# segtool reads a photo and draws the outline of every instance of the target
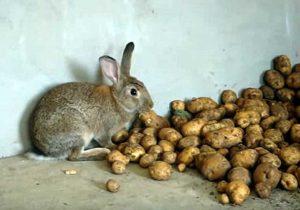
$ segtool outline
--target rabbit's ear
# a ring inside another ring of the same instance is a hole
[[[129,76],[130,75],[131,61],[132,53],[134,49],[134,44],[135,43],[131,42],[127,44],[124,50],[121,64],[121,73],[125,75],[125,76]]]
[[[100,57],[99,60],[101,69],[105,76],[109,78],[114,84],[117,84],[119,80],[119,65],[115,59],[109,56],[105,56],[107,55]]]

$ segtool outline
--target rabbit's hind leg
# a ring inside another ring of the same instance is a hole
[[[86,150],[83,150],[83,147],[76,147],[74,148],[73,148],[69,156],[68,155],[68,160],[73,161],[85,161],[100,160],[104,160],[106,156],[110,151],[109,149],[105,148],[94,148]]]

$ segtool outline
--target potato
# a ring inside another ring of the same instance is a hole
[[[198,169],[204,177],[211,181],[223,178],[231,167],[230,162],[222,155],[218,153],[216,153],[214,154],[209,155],[205,158],[204,158],[200,164],[199,164],[196,163],[197,170]]]
[[[288,133],[292,126],[292,122],[289,120],[282,120],[278,121],[275,125],[275,128],[279,130],[284,134],[287,134]]]
[[[163,151],[162,147],[159,145],[154,145],[150,147],[147,152],[150,154],[152,154],[155,158],[156,159],[160,156]]]
[[[139,158],[143,155],[145,154],[145,150],[141,145],[137,144],[130,144],[124,148],[124,154],[129,157],[130,161],[135,162],[139,161]]]
[[[183,163],[181,163],[177,165],[177,168],[179,172],[184,172],[186,168],[186,165]]]
[[[139,114],[139,119],[143,122],[146,127],[150,127],[159,128],[169,127],[169,124],[166,118],[160,116],[156,114],[153,110],[148,110],[150,111],[143,112]]]
[[[107,191],[114,193],[119,191],[120,185],[117,181],[113,179],[109,179],[106,183],[106,187]]]
[[[277,155],[271,153],[267,153],[259,157],[259,163],[269,163],[278,168],[281,166],[281,161]]]
[[[176,145],[176,144],[179,140],[180,139],[182,138],[182,135],[176,130],[172,128],[163,128],[159,131],[158,135],[161,140],[165,140],[169,141],[175,145]]]
[[[290,145],[289,144],[289,143],[285,141],[281,141],[283,142],[279,142],[277,145],[280,149],[284,148]]]
[[[174,164],[176,162],[177,154],[174,152],[164,152],[162,155],[162,160],[167,163],[172,164]]]
[[[143,130],[143,134],[146,135],[152,136],[156,138],[157,137],[158,129],[153,127],[148,127]]]
[[[192,163],[194,159],[194,156],[199,154],[200,152],[199,148],[195,147],[190,147],[192,146],[188,147],[187,147],[180,152],[177,157],[177,161],[178,163],[182,163],[186,165],[188,165]]]
[[[283,75],[287,76],[291,74],[292,70],[290,59],[289,60],[288,56],[285,55],[281,55],[279,56],[274,59],[274,66],[276,70],[280,71]]]
[[[295,124],[291,127],[291,131],[290,135],[293,142],[297,142],[300,143],[300,124]]]
[[[263,140],[263,129],[257,124],[255,125],[249,125],[246,129],[246,133],[244,137],[246,146],[249,148],[254,148],[258,146],[261,140]]]
[[[222,128],[218,130],[210,132],[208,132],[205,136],[205,140],[204,138],[205,143],[211,146],[216,149],[223,148],[229,148],[240,143],[242,141],[243,135],[243,130],[240,128],[231,127],[227,128]]]
[[[279,117],[275,116],[270,116],[266,118],[261,121],[260,125],[263,130],[266,130],[273,127],[275,124],[275,123],[279,121]]]
[[[127,156],[123,155],[120,151],[116,150],[114,150],[112,151],[108,154],[106,158],[107,158],[107,162],[110,163],[112,163],[116,161],[119,161],[125,164],[126,165],[128,164],[130,160]]]
[[[234,204],[240,205],[241,204],[245,201],[250,194],[250,190],[248,186],[242,181],[238,180],[234,181],[231,182],[227,184],[226,192],[229,197],[231,202]]]
[[[286,82],[286,83],[289,88],[295,89],[299,89],[300,87],[300,72],[295,72],[291,74],[287,77]]]
[[[200,118],[204,119],[208,121],[213,120],[217,120],[217,121],[222,119],[225,115],[226,113],[226,109],[224,107],[220,107],[218,108],[206,110],[200,112],[194,117],[199,118]]]
[[[277,89],[276,94],[277,98],[281,101],[286,102],[290,102],[294,100],[295,96],[295,91],[288,88],[283,88],[278,90]]]
[[[139,165],[143,168],[148,168],[155,160],[155,159],[154,155],[150,154],[145,154],[140,158],[139,163]]]
[[[279,182],[281,177],[281,173],[278,169],[278,168],[274,166],[270,163],[260,163],[256,168],[253,174],[253,180],[255,184],[262,182],[265,182],[271,185],[271,189],[275,189]]]
[[[213,154],[217,152],[215,149],[208,145],[202,145],[200,148],[200,153],[213,153]]]
[[[247,149],[240,151],[234,154],[230,162],[233,167],[238,167],[251,168],[254,166],[258,159],[258,154],[256,150],[252,149]]]
[[[275,96],[274,90],[270,87],[265,85],[263,86],[261,86],[260,89],[261,90],[263,94],[263,98],[269,100],[273,100]]]
[[[139,144],[142,139],[144,136],[144,134],[140,133],[134,133],[130,135],[128,139],[128,142],[131,144]]]
[[[296,64],[294,66],[294,72],[300,72],[300,63]]]
[[[149,166],[148,170],[150,175],[152,179],[159,180],[166,180],[170,179],[172,171],[172,169],[171,165],[165,162],[161,161],[155,161]]]
[[[187,136],[183,138],[179,140],[179,141],[177,145],[177,147],[181,150],[185,148],[190,146],[195,147],[196,147],[200,144],[200,140],[198,136]]]
[[[120,143],[117,147],[116,149],[122,153],[124,152],[125,147],[129,145],[129,142],[122,142],[124,143]]]
[[[272,141],[277,144],[278,143],[283,141],[284,139],[282,134],[280,130],[276,129],[267,129],[266,131],[265,129],[264,135],[263,133],[265,140],[266,138]]]
[[[217,187],[216,185],[217,192],[222,193],[226,192],[226,190],[228,182],[224,181],[226,180],[221,180],[223,181],[218,182]]]
[[[274,154],[274,150],[275,152],[278,148],[277,144],[275,143],[271,140],[267,138],[265,138],[261,141],[260,142],[260,146],[267,150],[273,152]]]
[[[237,98],[237,97],[236,93],[232,90],[224,90],[221,95],[221,100],[224,104],[229,103],[235,103],[235,102]]]
[[[176,110],[185,110],[185,102],[181,100],[175,100],[171,102],[171,108],[173,111]]]
[[[222,204],[228,204],[230,202],[229,199],[228,195],[224,193],[223,194],[219,194],[217,198],[218,198],[218,201]]]
[[[224,119],[219,122],[211,123],[207,123],[207,124],[203,126],[201,135],[203,135],[203,136],[207,133],[213,131],[223,128],[228,127],[234,127],[234,123],[233,120],[229,119]]]
[[[288,173],[295,174],[296,170],[298,167],[297,165],[291,165],[287,168],[286,173]]]
[[[266,154],[271,153],[269,151],[262,147],[255,147],[257,148],[253,148],[258,152],[259,156],[262,156]]]
[[[160,140],[158,145],[161,146],[163,152],[173,152],[174,150],[174,146],[175,148],[174,144],[173,144],[170,142],[166,140]]]
[[[275,116],[276,116],[280,119],[278,120],[287,120],[289,117],[289,113],[287,109],[282,104],[278,103],[272,103],[270,106],[270,110],[272,115]]]
[[[298,144],[293,144],[289,146],[281,149],[279,156],[280,156],[281,160],[283,160],[285,164],[289,166],[290,165],[297,165],[300,161],[300,145]]]
[[[267,84],[271,87],[275,89],[280,89],[284,87],[285,83],[284,77],[277,71],[275,70],[269,70],[264,73],[264,79]]]
[[[236,120],[237,125],[241,127],[241,128],[245,128],[249,126],[249,125],[258,124],[260,122],[261,118],[259,113],[255,111],[238,111],[234,117],[235,122]]]
[[[218,149],[217,152],[224,156],[227,156],[229,154],[229,150],[226,148],[220,148],[222,149]]]
[[[252,184],[251,183],[251,175],[248,169],[247,169],[243,167],[235,167],[233,168],[228,172],[227,177],[228,181],[230,182],[238,180],[242,181],[248,185]]]
[[[173,125],[175,129],[180,130],[182,126],[183,125],[189,121],[186,117],[175,115],[174,114],[171,118],[172,125]]]
[[[263,93],[260,89],[256,88],[246,88],[248,89],[244,89],[242,92],[242,96],[243,98],[252,99],[263,99]]]
[[[230,117],[234,116],[237,110],[238,110],[238,106],[236,104],[232,103],[226,103],[222,106],[224,107],[226,111],[225,115],[228,117]]]
[[[141,133],[143,129],[140,127],[134,127],[130,130],[129,135],[131,135],[135,133]]]
[[[296,178],[293,174],[286,173],[282,173],[281,180],[280,182],[284,189],[291,191],[297,190],[298,184],[298,182]]]
[[[195,135],[199,136],[201,133],[203,126],[208,122],[205,120],[200,118],[196,118],[188,122],[181,127],[181,132],[183,136],[190,136]]]
[[[112,163],[112,169],[113,173],[118,174],[123,174],[125,172],[126,166],[123,162],[119,161],[116,161]]]
[[[248,148],[244,145],[240,143],[241,144],[237,144],[237,145],[230,148],[229,151],[229,155],[230,159],[238,152],[242,151],[243,150],[247,149]]]
[[[239,112],[240,111],[254,111],[258,112],[261,117],[263,119],[269,116],[270,116],[270,110],[269,106],[266,101],[255,99],[249,99],[239,98],[236,103],[240,108]]]
[[[187,110],[192,113],[197,113],[204,110],[213,109],[217,107],[218,105],[213,99],[206,97],[202,97],[198,98],[193,98],[191,101],[187,102],[186,107]]]
[[[157,144],[157,141],[155,137],[154,136],[146,135],[145,135],[140,142],[141,146],[143,146],[145,150],[147,150],[152,146]]]
[[[118,132],[112,136],[112,142],[116,144],[122,143],[123,142],[127,140],[129,135],[127,130],[124,129]]]
[[[270,184],[265,182],[259,182],[261,183],[257,183],[255,186],[255,190],[259,197],[265,199],[263,198],[268,198],[271,194],[272,189]]]

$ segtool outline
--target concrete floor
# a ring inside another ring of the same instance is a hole
[[[37,209],[87,209],[116,210],[120,209],[124,210],[143,209],[155,210],[198,209],[228,209],[233,207],[230,205],[221,206],[216,200],[215,184],[202,179],[196,171],[190,170],[184,173],[174,172],[170,181],[155,181],[149,178],[148,171],[134,164],[130,164],[125,175],[116,175],[112,174],[105,161],[91,162],[45,161],[38,161],[28,160],[20,156],[0,160],[0,168],[1,172],[0,185],[0,209],[28,209],[32,210]],[[292,193],[277,189],[273,193],[270,199],[264,200],[258,198],[254,195],[249,198],[242,206],[235,207],[236,210],[241,209],[300,209],[300,193],[296,192]],[[109,178],[113,178],[119,181],[121,185],[119,193],[110,193],[105,190],[105,183]],[[75,175],[65,175],[62,170],[75,168],[80,171]]]

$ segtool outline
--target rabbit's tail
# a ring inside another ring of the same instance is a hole
[[[30,151],[28,152],[27,152],[23,155],[27,158],[31,160],[36,160],[45,161],[49,160],[47,161],[51,160],[49,161],[53,160],[51,161],[56,160],[64,160],[67,158],[65,157],[54,157],[46,156],[42,154],[35,153],[35,152]]]

